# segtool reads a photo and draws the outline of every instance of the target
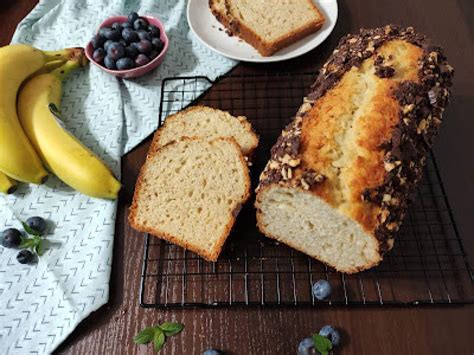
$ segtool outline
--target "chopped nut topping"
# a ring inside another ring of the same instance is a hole
[[[415,105],[413,104],[408,104],[410,105],[405,105],[403,108],[403,113],[406,114],[410,112],[414,109]]]
[[[394,164],[390,162],[384,162],[384,167],[387,172],[388,172],[392,171],[395,167],[395,164]]]
[[[301,179],[301,184],[303,188],[303,189],[308,190],[310,189],[310,185],[303,179]]]
[[[271,161],[268,167],[271,169],[276,169],[280,166],[279,165],[277,162],[273,161]]]
[[[289,166],[295,168],[293,167],[297,167],[300,163],[300,159],[291,159],[288,163]]]

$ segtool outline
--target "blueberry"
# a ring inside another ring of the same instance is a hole
[[[122,38],[129,43],[138,41],[139,39],[137,32],[130,28],[126,28],[122,30]]]
[[[140,18],[136,20],[133,23],[134,28],[136,31],[141,30],[145,30],[148,26],[148,21],[146,19]]]
[[[139,20],[139,15],[135,12],[131,12],[128,16],[128,20],[130,24],[133,24],[138,18]]]
[[[128,46],[127,45],[127,42],[125,40],[121,39],[118,43],[122,45],[124,47]]]
[[[130,58],[122,58],[118,60],[117,59],[116,66],[118,70],[125,70],[133,68],[135,63],[134,64],[134,60]]]
[[[117,60],[123,57],[125,53],[124,46],[123,46],[119,43],[112,43],[109,47],[107,51],[107,56],[114,60]]]
[[[121,28],[123,29],[130,28],[128,29],[133,29],[133,25],[129,22],[124,22],[121,24]]]
[[[138,36],[140,39],[141,40],[146,40],[151,41],[152,39],[152,38],[149,33],[144,30],[140,30],[138,31],[137,32]]]
[[[120,31],[113,29],[109,29],[104,32],[104,37],[107,39],[117,41],[121,39],[121,35]]]
[[[137,66],[142,66],[150,62],[149,58],[146,55],[142,54],[139,54],[135,60],[136,67]]]
[[[327,326],[322,327],[320,331],[319,330],[319,335],[326,337],[330,340],[333,346],[337,346],[340,344],[341,340],[341,336],[338,330],[333,327],[329,325],[325,325]]]
[[[307,355],[314,354],[315,352],[313,339],[309,337],[307,338],[305,338],[299,343],[298,348],[298,355]]]
[[[129,58],[134,59],[138,56],[139,53],[137,49],[133,46],[128,46],[126,47],[125,48],[125,56]]]
[[[105,56],[105,50],[102,48],[97,48],[93,53],[93,58],[95,62],[100,63],[102,62]]]
[[[4,230],[1,235],[2,239],[1,240],[3,246],[7,248],[12,248],[17,247],[20,245],[21,241],[21,235],[20,231],[14,228],[11,228]]]
[[[116,61],[111,58],[107,55],[106,55],[104,59],[104,64],[108,69],[115,70],[116,68]]]
[[[161,52],[164,46],[163,40],[162,42],[161,39],[157,38],[153,38],[152,40],[152,44],[158,52]]]
[[[323,300],[328,297],[330,296],[332,290],[331,286],[328,281],[324,280],[317,280],[313,285],[312,289],[314,297],[319,300]]]
[[[38,216],[34,216],[27,219],[25,223],[30,229],[34,230],[38,234],[42,235],[45,233],[47,226],[46,221],[42,218]]]
[[[161,34],[161,33],[160,29],[156,26],[152,25],[149,25],[148,28],[148,32],[154,37],[159,38]]]
[[[121,26],[122,24],[118,22],[114,22],[111,27],[112,27],[112,29],[120,31],[122,29]]]
[[[150,41],[146,40],[142,40],[135,45],[135,46],[137,50],[141,53],[147,53],[152,49],[152,45]]]
[[[91,43],[94,49],[96,49],[103,46],[105,41],[104,37],[98,36],[100,35],[96,35],[91,39]]]
[[[107,52],[109,47],[114,43],[116,43],[116,42],[111,40],[107,40],[104,44],[104,46],[103,47],[106,52]]]
[[[151,60],[152,60],[158,56],[159,54],[159,52],[157,50],[153,49],[148,55],[148,56],[150,59]]]
[[[210,348],[210,349],[205,350],[203,353],[203,355],[223,355],[223,352],[219,350]]]
[[[111,30],[111,28],[107,27],[102,27],[104,28],[100,28],[98,33],[99,35],[100,36],[105,38],[105,34],[106,32]]]
[[[21,250],[17,255],[17,261],[22,264],[26,264],[32,261],[33,259],[33,254],[28,250]]]

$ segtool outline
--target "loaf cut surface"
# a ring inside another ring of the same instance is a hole
[[[235,117],[225,111],[205,106],[193,106],[166,118],[165,122],[155,135],[151,147],[151,151],[155,151],[172,141],[184,137],[195,137],[209,139],[210,140],[221,137],[231,137],[235,139],[240,146],[244,155],[248,156],[252,154],[259,142],[258,137],[253,130],[250,124],[244,116]]]
[[[209,5],[214,15],[232,34],[240,37],[254,47],[262,56],[269,56],[281,49],[320,29],[324,22],[324,17],[312,0],[264,0],[260,1],[250,0],[210,0]]]
[[[424,164],[442,120],[442,114],[449,98],[453,69],[447,62],[442,50],[412,28],[400,28],[395,25],[371,30],[361,30],[360,34],[344,37],[323,68],[295,118],[284,130],[272,150],[271,158],[261,176],[256,201],[258,226],[263,233],[311,256],[342,272],[353,273],[376,266],[391,248],[408,206],[408,199],[422,175]]]
[[[157,151],[149,154],[138,179],[129,216],[130,226],[139,231],[146,232],[195,252],[211,262],[216,260],[240,210],[241,206],[250,196],[250,182],[248,168],[239,146],[233,138],[218,138],[211,141],[197,138],[182,138],[164,146]]]

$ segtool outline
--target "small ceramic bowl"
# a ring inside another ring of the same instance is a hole
[[[160,54],[146,65],[125,70],[111,70],[94,61],[93,56],[94,49],[90,41],[85,48],[85,53],[90,62],[91,62],[106,72],[120,78],[134,78],[139,77],[149,72],[159,66],[163,62],[169,46],[169,42],[164,26],[160,20],[149,16],[139,16],[146,19],[149,23],[159,28],[161,33],[159,38],[164,42],[164,46]],[[105,27],[109,27],[116,22],[122,23],[128,21],[127,16],[113,16],[104,21],[100,26],[99,29]]]

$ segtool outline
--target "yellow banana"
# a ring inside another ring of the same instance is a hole
[[[18,120],[16,107],[17,95],[20,86],[25,79],[43,67],[46,63],[70,56],[74,50],[65,50],[54,52],[42,51],[28,45],[19,44],[0,47],[0,170],[10,177],[21,181],[39,184],[45,180],[47,173],[33,147],[27,138]]]
[[[78,191],[92,197],[112,199],[116,198],[121,186],[110,171],[98,157],[69,132],[64,128],[58,112],[60,106],[62,86],[62,81],[69,72],[83,65],[84,56],[69,61],[63,66],[56,69],[49,73],[36,76],[29,80],[20,91],[18,102],[18,112],[21,123],[28,137],[40,155],[46,166],[64,182]]]
[[[0,172],[0,192],[3,193],[8,194],[12,193],[16,190],[17,184],[17,182],[6,175],[4,173]]]

